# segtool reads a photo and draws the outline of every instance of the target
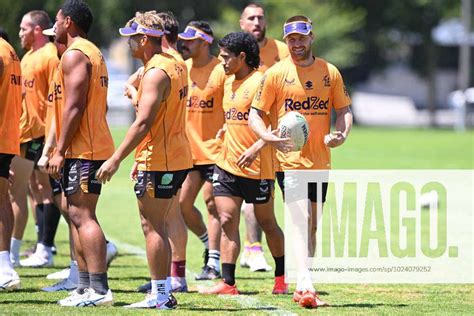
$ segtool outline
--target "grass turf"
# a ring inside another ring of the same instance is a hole
[[[144,245],[132,183],[127,176],[133,159],[129,157],[122,165],[110,184],[105,186],[98,206],[98,217],[108,239],[119,242],[120,256],[112,263],[109,273],[109,282],[114,294],[115,306],[110,308],[82,309],[61,308],[54,302],[66,296],[66,292],[54,293],[41,292],[39,288],[53,284],[43,276],[69,264],[66,225],[60,225],[56,239],[59,253],[55,258],[56,268],[32,269],[18,268],[23,288],[17,292],[0,293],[0,314],[18,315],[29,314],[143,314],[156,313],[156,310],[125,310],[120,306],[141,300],[144,296],[135,292],[135,288],[148,280],[148,271],[144,255]],[[474,169],[474,132],[459,134],[445,130],[413,129],[385,129],[356,127],[344,147],[332,150],[333,169]],[[342,314],[417,314],[428,313],[471,314],[474,309],[474,285],[369,285],[322,284],[318,287],[321,292],[321,298],[331,303],[332,307],[318,309],[317,313]],[[236,274],[239,290],[246,295],[233,298],[197,295],[197,286],[210,284],[210,282],[194,282],[194,274],[199,272],[202,264],[201,254],[203,249],[197,237],[189,233],[187,253],[187,276],[191,293],[176,295],[180,306],[174,313],[196,314],[201,313],[223,314],[227,313],[248,314],[302,314],[315,312],[298,307],[288,296],[274,296],[270,294],[273,283],[273,272],[253,273],[238,266]],[[24,250],[33,244],[35,234],[31,219],[25,235]],[[280,224],[282,221],[282,202],[277,189],[276,207]],[[117,143],[124,137],[125,129],[116,129],[112,132]],[[198,197],[197,204],[201,211],[205,210],[202,198]],[[270,253],[266,250],[267,261],[273,265]]]

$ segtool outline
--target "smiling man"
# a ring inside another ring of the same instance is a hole
[[[253,102],[249,120],[250,127],[264,142],[277,148],[277,157],[282,170],[309,169],[330,169],[330,149],[342,145],[349,134],[352,124],[352,115],[350,109],[351,100],[344,86],[341,74],[335,66],[322,59],[313,56],[312,46],[314,39],[311,20],[304,16],[294,16],[287,20],[284,26],[284,38],[290,50],[290,56],[267,71]],[[280,138],[274,134],[267,131],[265,120],[270,119],[272,126],[278,126],[281,118],[289,111],[297,111],[304,115],[309,125],[310,130],[309,141],[300,151],[286,152],[281,150],[289,140]],[[297,284],[297,288],[294,294],[294,300],[304,307],[315,307],[327,304],[319,299],[308,274],[303,274]],[[308,242],[310,257],[314,255],[315,240],[317,223],[317,203],[325,203],[327,184],[322,186],[322,200],[318,200],[316,184],[309,186],[309,199],[311,203],[311,234]],[[336,131],[330,133],[331,112],[333,108],[336,113]],[[283,172],[277,172],[277,179],[283,193],[285,176]],[[301,106],[304,102],[313,104],[309,107]]]

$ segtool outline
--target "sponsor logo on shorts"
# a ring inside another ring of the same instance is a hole
[[[158,187],[157,185],[158,189],[171,189],[174,187],[171,185],[158,185]]]
[[[164,173],[161,179],[161,185],[166,186],[170,184],[172,182],[173,178],[173,174],[170,173],[166,173],[165,175]],[[158,187],[160,187],[159,185]],[[171,185],[170,187],[172,187]]]

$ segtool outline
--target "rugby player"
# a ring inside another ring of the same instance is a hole
[[[213,32],[208,22],[202,21],[192,21],[187,26],[184,32],[178,35],[182,42],[182,51],[186,61],[188,72],[188,94],[186,112],[186,130],[193,156],[193,167],[189,172],[184,183],[180,198],[181,209],[186,225],[203,243],[205,247],[204,256],[204,265],[201,273],[196,276],[196,280],[209,280],[220,278],[220,254],[219,247],[221,230],[214,199],[212,192],[212,178],[215,160],[220,150],[220,142],[216,137],[219,130],[224,126],[224,114],[222,108],[223,89],[225,78],[224,70],[219,59],[211,55],[210,47],[214,40]],[[201,212],[193,205],[201,188],[208,213],[208,229],[204,223]]]
[[[288,49],[285,43],[268,37],[266,37],[266,27],[267,25],[264,8],[259,4],[251,3],[246,6],[241,13],[240,22],[240,26],[242,30],[251,34],[255,37],[258,43],[260,51],[260,62],[259,71],[264,72],[271,66],[289,55]],[[264,271],[272,269],[266,262],[261,244],[262,238],[262,231],[256,221],[252,204],[246,204],[245,202],[243,207],[246,226],[246,239],[240,261],[240,265],[244,267],[249,267],[251,271]],[[276,171],[280,171],[277,161],[274,162]]]
[[[173,292],[187,292],[188,290],[185,274],[186,268],[186,248],[188,237],[186,225],[180,210],[179,203],[180,190],[175,194],[179,197],[173,200],[172,206],[168,215],[168,232],[170,240],[172,252],[171,271],[171,287]],[[161,47],[163,52],[172,55],[178,62],[180,67],[186,70],[186,64],[177,49],[177,42],[179,30],[179,23],[172,12],[163,12],[149,11],[150,14],[155,14],[162,20],[165,34],[161,39]],[[139,81],[143,73],[144,67],[140,67],[128,80],[129,85],[126,85],[125,95],[132,99],[132,103],[137,103],[136,98]],[[147,293],[151,291],[151,282],[148,282],[138,287],[138,292]],[[145,235],[150,231],[154,229],[148,226],[148,221],[141,216],[142,225]],[[131,174],[136,174],[136,165],[133,165]],[[153,231],[149,238],[157,237]],[[187,77],[187,70],[182,74]]]
[[[11,256],[14,264],[31,267],[38,267],[53,266],[53,249],[55,235],[60,216],[60,211],[54,202],[48,174],[36,170],[36,164],[41,155],[45,132],[44,125],[48,92],[48,87],[54,68],[58,66],[59,61],[56,48],[42,32],[51,26],[50,18],[45,11],[35,10],[24,15],[21,22],[19,35],[22,47],[27,51],[21,62],[24,95],[20,125],[21,156],[16,156],[12,162],[12,170],[15,174],[16,180],[10,191],[12,199],[13,210],[15,217],[15,221],[11,244]],[[27,201],[28,179],[30,183],[30,189],[34,202],[33,208],[36,219],[38,235],[38,241],[35,252],[29,258],[19,261],[19,252],[28,217]]]
[[[283,234],[276,221],[273,207],[274,171],[272,161],[272,148],[264,145],[248,127],[248,117],[251,103],[263,74],[257,70],[259,63],[259,51],[257,42],[254,37],[246,32],[229,33],[219,41],[220,55],[225,72],[229,76],[224,85],[223,107],[225,115],[226,130],[222,149],[216,161],[213,177],[214,196],[222,230],[221,238],[222,270],[223,280],[211,288],[200,291],[205,294],[228,294],[235,295],[239,293],[235,283],[235,275],[236,263],[240,250],[240,236],[239,232],[240,210],[243,201],[254,204],[256,218],[266,235],[267,242],[275,261],[275,282],[273,294],[287,294],[287,286],[284,281],[284,243]]]
[[[351,100],[345,88],[341,75],[336,67],[324,60],[313,55],[312,46],[314,39],[311,20],[304,16],[295,16],[288,19],[284,26],[284,37],[290,51],[290,56],[268,70],[257,93],[250,112],[249,124],[253,131],[264,141],[277,149],[277,156],[282,170],[307,169],[330,169],[330,148],[334,148],[343,144],[349,134],[352,124],[352,115],[350,109]],[[266,120],[270,119],[272,126],[277,126],[280,119],[289,111],[297,111],[306,116],[310,130],[309,141],[300,151],[286,153],[284,149],[288,144],[289,140],[280,138],[273,133],[268,132]],[[327,305],[319,299],[309,276],[304,273],[298,280],[297,287],[293,298],[303,306],[312,307]],[[309,198],[311,202],[311,228],[309,244],[310,256],[314,255],[315,240],[317,224],[317,203],[324,203],[328,184],[322,184],[322,201],[317,200],[316,184],[309,186]],[[333,108],[336,113],[336,128],[335,132],[330,133],[331,112]],[[280,171],[277,175],[278,182],[284,193],[284,173]]]
[[[93,306],[113,304],[113,297],[108,285],[105,238],[96,216],[96,208],[102,185],[94,176],[99,167],[113,154],[114,148],[112,137],[106,119],[108,74],[104,59],[99,49],[86,38],[93,20],[93,15],[88,5],[81,0],[66,0],[57,13],[55,27],[57,41],[67,47],[60,61],[59,72],[60,83],[65,97],[63,102],[55,103],[56,143],[57,147],[49,162],[48,171],[56,179],[61,179],[68,206],[67,212],[71,222],[71,227],[79,274],[78,287],[67,297],[57,302],[62,306]]]
[[[180,188],[192,163],[192,156],[185,130],[185,106],[187,90],[187,81],[186,70],[176,58],[162,51],[162,41],[165,30],[162,19],[152,10],[151,12],[139,13],[127,23],[126,27],[120,29],[120,35],[129,37],[128,41],[132,52],[132,56],[142,61],[145,67],[140,81],[136,99],[137,117],[127,133],[124,140],[110,159],[106,161],[97,173],[97,178],[103,182],[109,181],[119,167],[121,161],[135,148],[136,173],[132,175],[137,179],[135,189],[142,218],[147,221],[145,238],[146,238],[147,257],[151,276],[151,292],[143,301],[126,306],[130,308],[145,308],[172,309],[176,307],[177,303],[171,292],[170,270],[171,266],[171,251],[167,228],[168,215],[177,198],[176,194]]]
[[[19,124],[21,112],[21,70],[20,61],[13,47],[4,39],[0,37],[0,138],[2,141],[0,143],[0,291],[19,289],[20,285],[20,279],[14,268],[10,258],[10,242],[13,226],[13,216],[11,202],[8,194],[10,165],[14,155],[19,155],[20,151],[20,135]]]

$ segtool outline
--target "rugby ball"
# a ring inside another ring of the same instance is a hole
[[[307,142],[309,135],[309,127],[307,122],[304,116],[298,112],[294,111],[290,111],[283,116],[280,121],[279,129],[281,138],[290,138],[293,142],[295,146],[291,151],[300,151]]]

